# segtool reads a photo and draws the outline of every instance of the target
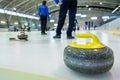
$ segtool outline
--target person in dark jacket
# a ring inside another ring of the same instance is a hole
[[[49,16],[49,10],[47,6],[46,5],[46,0],[45,0],[41,3],[43,4],[39,6],[38,9],[39,14],[41,23],[41,34],[45,35],[48,34],[44,31],[46,31],[47,22],[47,18],[51,18]]]
[[[61,31],[63,27],[63,26],[66,16],[67,11],[69,15],[69,25],[67,31],[67,39],[74,39],[73,35],[72,37],[72,32],[73,28],[75,25],[74,21],[77,9],[77,0],[54,0],[56,4],[58,4],[60,7],[59,16],[58,25],[56,31],[56,35],[52,38],[61,38]]]

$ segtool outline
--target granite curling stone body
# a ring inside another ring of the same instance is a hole
[[[24,31],[20,32],[20,35],[16,36],[19,38],[17,39],[23,40],[27,40],[28,36],[29,35],[26,35]]]
[[[109,71],[112,68],[114,61],[113,51],[108,47],[103,45],[94,34],[88,33],[82,33],[84,34],[79,34],[75,37],[80,38],[92,38],[93,40],[93,42],[84,44],[78,44],[75,42],[74,42],[66,47],[64,50],[64,61],[67,66],[72,69],[79,72],[84,73],[90,74],[101,73]]]

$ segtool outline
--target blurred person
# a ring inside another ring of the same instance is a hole
[[[59,16],[58,25],[56,31],[56,35],[52,38],[61,38],[61,31],[63,27],[66,16],[67,11],[69,11],[68,16],[69,14],[69,25],[66,33],[67,35],[67,39],[74,39],[73,35],[72,37],[72,32],[74,25],[75,27],[74,20],[76,15],[77,7],[77,0],[54,0],[56,4],[58,4],[60,7]]]
[[[47,1],[46,3],[46,0],[45,0],[41,3],[43,4],[39,6],[38,9],[39,14],[40,18],[41,26],[41,34],[45,35],[48,34],[44,31],[46,31],[47,21],[47,17],[49,19],[50,18],[49,15],[49,10],[47,6],[46,5]]]
[[[75,18],[74,22],[75,26],[73,28],[74,33],[76,30],[78,30],[78,26],[79,28],[78,23],[78,22],[76,18]]]

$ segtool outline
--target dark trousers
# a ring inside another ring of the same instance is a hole
[[[67,31],[67,36],[72,36],[72,31],[74,26],[75,26],[74,22],[77,9],[77,0],[63,0],[63,3],[60,7],[59,16],[58,25],[56,31],[57,35],[60,35],[61,34],[61,30],[64,24],[64,23],[66,16],[67,11],[69,10],[69,14],[68,12],[69,16],[69,25]]]
[[[47,16],[43,15],[40,16],[41,24],[41,33],[45,33],[47,22]]]

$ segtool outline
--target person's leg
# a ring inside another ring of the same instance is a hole
[[[67,37],[69,37],[74,38],[72,36],[72,32],[73,28],[75,25],[75,23],[74,22],[77,9],[77,0],[76,0],[72,2],[71,2],[69,6],[69,26],[67,32]]]
[[[64,24],[64,23],[66,16],[67,10],[67,6],[64,2],[60,7],[59,16],[58,25],[56,31],[56,35],[60,35],[59,36],[61,35],[61,30]]]
[[[43,31],[46,35],[45,31],[46,31],[47,20],[47,16],[44,16],[43,25]]]
[[[44,33],[44,24],[43,26],[44,22],[44,18],[41,14],[40,18],[41,26],[41,33]]]

